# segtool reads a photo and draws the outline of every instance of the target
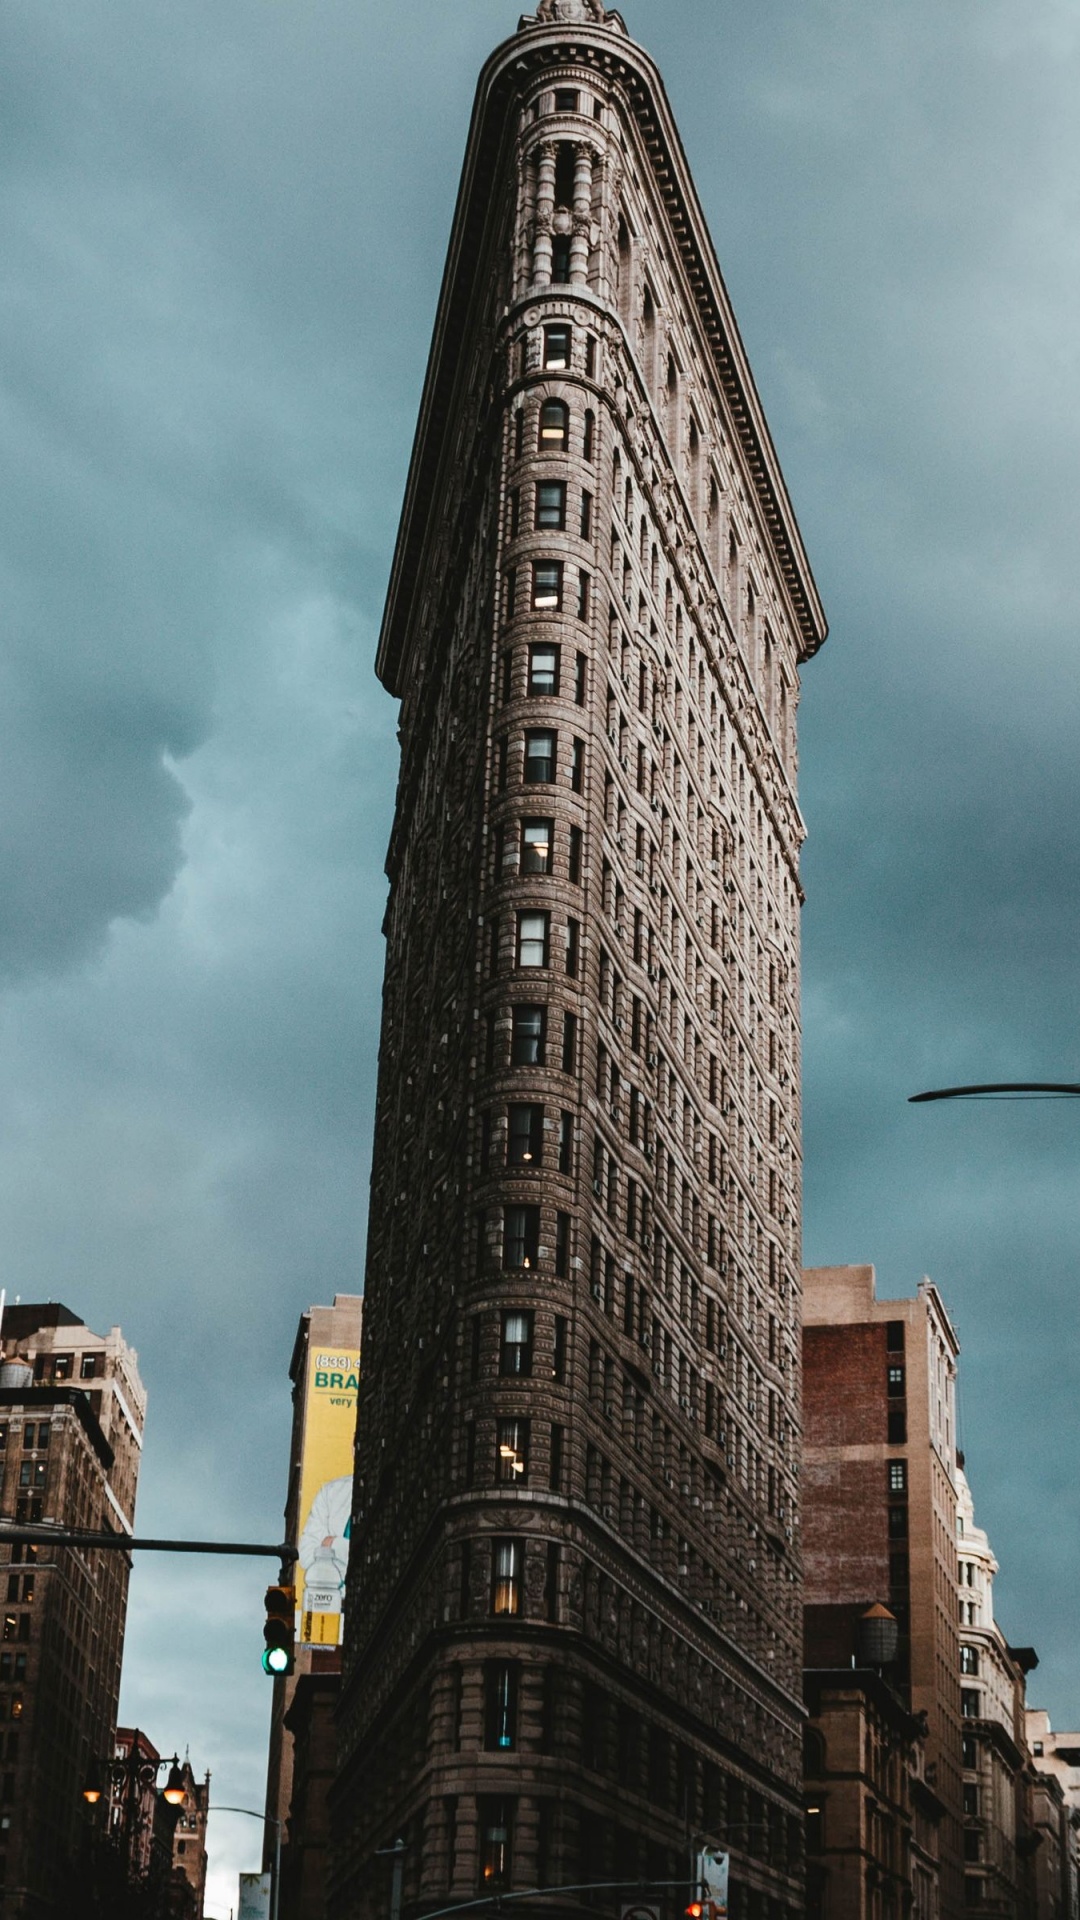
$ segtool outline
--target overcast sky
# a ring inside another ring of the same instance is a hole
[[[138,1514],[143,1531],[277,1539],[286,1482],[289,1350],[300,1311],[360,1284],[382,960],[383,863],[396,769],[395,708],[373,679],[374,648],[476,73],[518,14],[512,0],[7,0],[1,21],[0,564],[0,1191],[4,1281],[11,1295],[62,1299],[101,1331],[117,1320],[138,1349],[151,1404]],[[964,1441],[977,1512],[1000,1557],[999,1610],[1008,1636],[1041,1652],[1031,1696],[1061,1724],[1079,1723],[1077,1429],[1080,1103],[907,1107],[919,1087],[995,1078],[1077,1078],[1077,777],[1080,442],[1080,7],[1075,0],[760,0],[627,0],[628,24],[664,71],[829,616],[832,637],[806,673],[801,725],[805,861],[806,1260],[875,1262],[885,1294],[934,1277],[961,1331]],[[220,1799],[261,1805],[269,1690],[259,1668],[264,1565],[142,1562],[133,1581],[122,1709],[164,1749],[187,1745]],[[225,1916],[259,1845],[254,1822],[215,1824],[210,1914]]]

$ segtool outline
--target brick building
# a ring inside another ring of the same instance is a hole
[[[842,1665],[854,1617],[872,1603],[885,1602],[901,1627],[894,1681],[912,1711],[927,1717],[925,1778],[943,1805],[937,1830],[941,1920],[955,1920],[964,1910],[961,1661],[957,1595],[958,1490],[955,1419],[956,1337],[936,1287],[924,1279],[914,1299],[877,1300],[872,1266],[808,1269],[804,1275],[804,1561],[807,1640]]]
[[[401,704],[402,769],[389,860],[388,948],[374,1162],[330,1911],[340,1920],[384,1912],[400,1836],[406,1913],[486,1890],[678,1881],[658,1902],[682,1907],[691,1833],[731,1846],[733,1913],[765,1920],[802,1911],[801,1594],[798,1539],[800,1162],[799,903],[795,724],[799,667],[824,640],[824,618],[659,73],[600,0],[546,0],[489,59],[480,80],[385,615],[377,668]]]
[[[86,1833],[87,1812],[81,1792],[92,1766],[104,1773],[113,1753],[130,1563],[128,1554],[0,1544],[0,1576],[6,1586],[0,1654],[0,1877],[4,1920],[67,1920]],[[7,1306],[0,1329],[0,1519],[129,1534],[132,1528],[146,1401],[134,1354],[117,1327],[101,1338],[61,1304]]]
[[[314,1645],[302,1588],[313,1560],[304,1538],[306,1514],[301,1505],[306,1488],[310,1499],[311,1474],[305,1477],[305,1457],[332,1459],[346,1441],[343,1471],[352,1472],[354,1417],[339,1422],[336,1403],[330,1415],[336,1433],[322,1427],[316,1376],[331,1377],[332,1370],[314,1363],[336,1357],[354,1364],[361,1344],[363,1301],[359,1295],[336,1294],[331,1306],[312,1305],[300,1317],[290,1362],[293,1406],[285,1513],[285,1539],[301,1551],[296,1573],[299,1590],[294,1673],[274,1680],[268,1760],[264,1870],[272,1868],[275,1822],[280,1822],[282,1889],[280,1900],[281,1920],[323,1920],[329,1823],[327,1796],[335,1769],[333,1710],[341,1675],[340,1643]]]

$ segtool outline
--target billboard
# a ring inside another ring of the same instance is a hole
[[[721,1920],[729,1913],[729,1855],[714,1848],[706,1848],[698,1854],[698,1873],[702,1901],[708,1911],[708,1920]]]
[[[360,1356],[358,1349],[322,1350],[311,1347],[308,1357],[298,1516],[297,1611],[297,1639],[301,1645],[336,1646],[340,1644],[352,1501],[353,1455]]]
[[[239,1874],[239,1895],[238,1920],[269,1920],[271,1897],[271,1875],[267,1873],[253,1874]]]

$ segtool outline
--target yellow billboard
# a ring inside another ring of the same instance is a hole
[[[297,1608],[297,1639],[304,1645],[336,1646],[340,1644],[352,1507],[353,1453],[360,1357],[359,1350],[310,1350],[308,1360],[298,1519]]]

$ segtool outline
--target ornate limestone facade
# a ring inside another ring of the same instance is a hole
[[[799,668],[826,636],[816,590],[659,75],[615,14],[582,0],[545,0],[481,74],[380,644],[379,675],[401,702],[402,772],[389,858],[388,947],[370,1231],[331,1911],[340,1920],[385,1912],[393,1863],[381,1850],[403,1840],[404,1911],[415,1916],[486,1891],[686,1880],[688,1834],[731,1846],[734,1915],[769,1920],[802,1911],[799,1294],[800,1274],[799,848],[795,731]],[[671,1913],[685,1905],[684,1884],[650,1896]]]

